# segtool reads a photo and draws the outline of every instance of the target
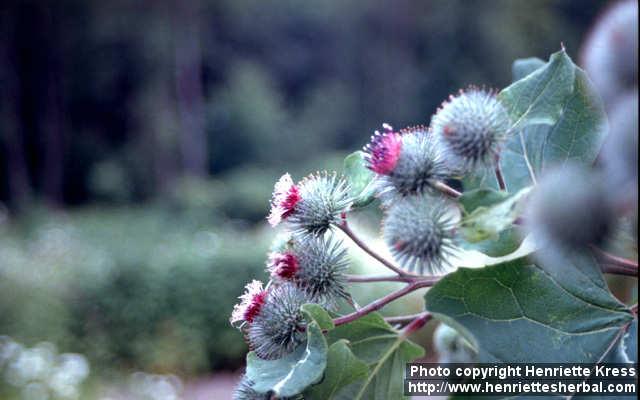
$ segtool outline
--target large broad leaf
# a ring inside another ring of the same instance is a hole
[[[482,241],[488,239],[496,239],[501,232],[511,227],[514,222],[520,215],[522,211],[522,201],[530,190],[530,188],[524,188],[514,194],[508,194],[504,192],[497,192],[490,189],[479,189],[466,192],[460,197],[459,201],[463,208],[464,214],[463,218],[460,224],[460,231],[463,237],[468,241],[473,243]]]
[[[274,360],[264,360],[256,356],[254,352],[250,352],[247,356],[246,378],[254,382],[252,388],[259,393],[266,393],[271,392],[277,396],[282,397],[292,396],[300,393],[308,387],[321,379],[327,363],[327,343],[317,323],[313,322],[307,326],[307,342],[299,347],[293,352],[280,359]]]
[[[626,309],[625,305],[621,303],[612,295],[604,278],[597,260],[587,251],[572,251],[563,249],[558,246],[552,246],[540,250],[533,255],[537,267],[542,270],[559,286],[573,295],[587,302],[602,304],[611,309],[622,310]]]
[[[590,166],[595,159],[608,129],[603,104],[583,70],[574,65],[564,51],[552,55],[549,62],[538,68],[539,62],[532,59],[518,60],[513,67],[515,82],[500,93],[499,97],[514,119],[515,127],[501,154],[500,162],[508,190],[514,192],[535,183],[534,180],[550,166],[563,163],[568,160]],[[475,176],[467,177],[464,182],[465,190],[480,187],[497,187],[493,170],[486,169],[478,172]]]
[[[609,296],[588,296],[590,301],[567,291],[541,269],[528,264],[527,259],[523,258],[506,263],[479,269],[462,268],[444,278],[426,294],[426,308],[447,323],[455,327],[468,338],[477,350],[480,362],[597,362],[610,350],[612,343],[618,339],[620,332],[632,319],[630,312],[611,306]]]
[[[359,400],[358,399],[390,400],[403,398],[403,388],[404,364],[424,355],[424,349],[401,336],[377,313],[373,313],[348,324],[337,327],[329,333],[328,340],[338,340],[343,337],[350,341],[353,353],[360,359],[369,364],[370,372],[365,379],[346,386],[340,393],[339,399]]]
[[[351,207],[358,208],[364,207],[372,202],[375,196],[375,175],[370,169],[366,168],[362,151],[356,151],[347,156],[344,161],[343,172],[349,183],[351,188],[351,195],[354,200]]]
[[[534,71],[501,91],[499,98],[506,107],[513,121],[513,128],[516,130],[528,125],[541,124],[551,125],[556,123],[563,113],[565,100],[573,93],[575,66],[564,50],[552,54],[546,65]]]
[[[349,347],[347,340],[342,339],[332,344],[329,348],[327,360],[327,368],[323,380],[306,391],[304,397],[310,400],[328,400],[337,399],[343,396],[342,389],[346,386],[360,380],[366,379],[369,371],[367,364],[355,357]]]

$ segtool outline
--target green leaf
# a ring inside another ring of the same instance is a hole
[[[500,232],[497,238],[485,240],[479,242],[473,243],[462,240],[459,244],[462,248],[469,250],[475,250],[485,254],[491,257],[500,257],[505,256],[514,252],[519,248],[523,241],[522,234],[517,229],[512,227],[504,230]]]
[[[379,313],[371,313],[364,317],[347,324],[336,327],[328,336],[329,341],[344,338],[350,341],[353,354],[371,366],[371,371],[365,380],[354,383],[346,387],[340,393],[340,399],[390,399],[403,399],[403,384],[404,364],[424,355],[424,349],[400,336],[396,330],[386,323]]]
[[[425,294],[426,308],[446,323],[458,329],[473,345],[479,353],[479,362],[596,362],[604,355],[623,327],[633,318],[630,313],[610,304],[607,296],[599,297],[593,295],[580,297],[566,290],[544,271],[529,264],[526,258],[516,260],[480,269],[461,268],[445,277]]]
[[[637,348],[638,340],[638,321],[636,318],[630,325],[628,330],[624,336],[622,342],[622,349],[628,361],[625,362],[630,362],[637,363],[638,357],[638,352]]]
[[[466,240],[473,243],[492,238],[497,238],[500,232],[511,227],[513,223],[520,215],[522,211],[522,201],[529,192],[531,188],[525,188],[514,194],[509,194],[488,189],[479,189],[466,192],[460,197],[460,202],[463,207],[464,216],[460,224],[460,232]]]
[[[315,321],[322,330],[330,330],[334,328],[333,320],[327,311],[321,306],[317,304],[311,303],[307,303],[302,306],[301,310],[307,317],[309,321]]]
[[[387,323],[379,313],[375,312],[369,314],[350,323],[338,326],[332,331],[328,333],[327,340],[331,343],[341,339],[345,339],[349,340],[354,355],[368,364],[376,363],[394,342],[397,336],[397,331]]]
[[[367,377],[369,370],[367,364],[355,357],[349,347],[347,340],[342,339],[332,344],[329,348],[327,359],[327,366],[323,380],[319,383],[311,387],[305,394],[305,398],[309,399],[328,400],[338,399],[342,388],[359,380],[363,380]]]
[[[512,76],[514,82],[519,80],[523,78],[537,70],[543,67],[546,63],[542,60],[536,57],[530,57],[532,58],[519,59],[514,62],[512,68]]]
[[[384,400],[403,399],[404,387],[403,383],[405,364],[425,355],[423,348],[399,336],[387,351],[373,369],[356,394],[354,400],[368,399],[375,400]]]
[[[534,70],[536,63],[530,59],[516,61],[513,68],[515,78],[526,75],[501,92],[500,98],[516,119],[519,129],[515,129],[500,155],[500,161],[504,177],[508,190],[512,192],[534,184],[532,176],[538,177],[550,166],[561,164],[568,160],[588,166],[592,165],[604,139],[607,129],[607,121],[602,102],[583,70],[572,64],[573,73],[566,72],[566,63],[571,61],[564,51],[553,55],[547,64]],[[493,169],[486,168],[464,179],[465,190],[481,187],[497,187]],[[566,79],[559,76],[561,72],[567,76],[573,76],[571,89],[566,96]],[[548,85],[560,85],[564,89],[551,92],[542,89]],[[530,118],[529,108],[536,110],[537,118]],[[545,107],[534,105],[545,98]],[[549,112],[546,117],[541,117],[542,111]]]
[[[603,276],[599,265],[595,258],[588,252],[567,251],[555,246],[554,249],[546,249],[539,250],[539,254],[535,254],[536,266],[542,270],[562,288],[573,295],[587,302],[594,302],[615,310],[625,310],[626,306],[618,301],[611,293]]]
[[[558,121],[563,112],[563,105],[573,90],[575,75],[575,67],[565,51],[561,50],[551,56],[548,63],[544,66],[527,75],[506,88],[499,94],[499,98],[506,107],[514,123],[512,129],[520,129],[528,125],[539,124],[553,125]]]
[[[260,393],[266,393],[272,391],[276,396],[283,397],[292,396],[300,393],[308,387],[321,379],[327,363],[327,344],[320,328],[317,323],[313,322],[307,326],[307,340],[306,344],[301,345],[293,352],[277,360],[265,360],[258,357],[251,351],[247,356],[247,365],[246,374],[247,378],[254,382],[253,389]]]
[[[365,207],[373,201],[375,197],[375,188],[374,182],[375,174],[365,166],[364,155],[363,151],[356,151],[347,156],[344,161],[343,172],[349,183],[351,188],[351,194],[354,199],[352,207],[359,208]]]

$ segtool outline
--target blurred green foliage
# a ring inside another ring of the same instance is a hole
[[[205,220],[199,223],[158,206],[142,208],[105,208],[35,217],[22,225],[3,231],[0,237],[0,253],[4,255],[0,271],[0,325],[5,333],[31,344],[45,338],[65,350],[84,353],[97,368],[139,368],[152,371],[188,374],[223,367],[236,367],[246,349],[239,333],[229,325],[228,316],[246,281],[264,276],[263,260],[270,238],[262,230],[239,230],[230,222]]]

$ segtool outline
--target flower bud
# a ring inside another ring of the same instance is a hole
[[[299,188],[294,184],[290,175],[286,173],[277,181],[275,185],[271,203],[271,211],[267,219],[272,226],[278,225],[282,220],[286,218],[294,212],[296,206],[300,200]]]
[[[256,316],[260,311],[264,303],[268,293],[262,288],[262,281],[254,280],[247,284],[245,289],[245,293],[238,298],[242,300],[239,304],[235,305],[230,320],[231,324],[234,325],[239,322],[243,323],[251,323]]]
[[[433,135],[423,126],[408,127],[395,133],[390,126],[385,124],[385,133],[376,132],[371,141],[364,149],[366,153],[365,158],[369,168],[378,174],[380,190],[379,194],[385,197],[390,194],[399,194],[403,196],[422,193],[431,188],[434,182],[446,179],[449,174],[441,156],[441,152]]]
[[[491,165],[507,137],[510,126],[510,121],[507,111],[497,99],[493,92],[485,91],[471,86],[466,92],[461,90],[457,96],[451,96],[449,101],[443,103],[441,107],[432,118],[430,127],[445,151],[444,158],[451,169],[464,173],[480,165]]]
[[[560,246],[566,249],[579,249],[586,245],[602,243],[610,232],[614,221],[614,214],[601,180],[592,173],[576,165],[570,164],[560,169],[556,169],[549,172],[534,189],[528,201],[525,219],[527,229],[534,235],[534,239],[542,246],[550,245],[555,246]]]
[[[426,196],[410,196],[395,202],[387,211],[383,224],[383,236],[396,260],[400,263],[402,267],[420,274],[437,275],[448,273],[453,269],[447,258],[455,253],[454,238],[455,225],[453,212],[443,199]]]
[[[304,304],[312,301],[307,294],[292,284],[286,283],[270,287],[266,298],[259,312],[248,326],[245,334],[250,347],[258,356],[264,359],[277,359],[294,350],[306,337],[304,330],[304,317],[299,308]]]
[[[268,269],[275,280],[289,281],[307,294],[313,301],[329,306],[334,306],[339,297],[348,298],[345,273],[348,267],[348,263],[346,259],[346,251],[342,246],[342,242],[336,242],[320,237],[307,236],[296,238],[289,249],[282,252],[271,253],[268,262]]]
[[[289,176],[285,174],[276,185],[273,197],[271,213],[269,217],[270,223],[274,226],[285,219],[296,233],[308,233],[318,236],[323,234],[335,223],[339,222],[341,214],[347,211],[351,203],[349,192],[349,187],[345,179],[337,175],[324,172],[310,175],[301,181],[298,185],[294,185]]]

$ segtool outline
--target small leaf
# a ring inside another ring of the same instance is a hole
[[[379,400],[383,400],[404,399],[403,393],[404,387],[403,381],[405,364],[425,355],[423,348],[399,336],[393,344],[374,367],[354,398],[354,400],[368,399]]]
[[[327,365],[324,377],[322,381],[316,385],[312,386],[305,394],[305,398],[309,399],[330,400],[339,398],[340,394],[342,388],[352,383],[366,378],[369,371],[367,364],[355,357],[349,347],[347,340],[340,340],[330,345],[327,358]]]
[[[313,322],[307,326],[307,340],[306,344],[301,345],[293,352],[278,360],[265,360],[256,356],[254,352],[248,353],[246,374],[247,378],[254,382],[253,389],[259,393],[267,393],[271,391],[277,396],[283,397],[292,396],[300,393],[308,387],[321,379],[327,363],[327,343],[317,323]]]
[[[549,62],[543,67],[538,69],[501,91],[499,98],[506,107],[514,122],[513,129],[520,129],[528,125],[539,124],[551,125],[556,123],[562,114],[564,103],[573,90],[574,78],[574,65],[563,49],[551,56]]]
[[[512,195],[507,194],[503,192],[496,192],[489,189],[480,189],[471,191],[462,195],[459,201],[463,206],[466,215],[463,218],[460,225],[460,230],[465,239],[473,243],[492,238],[497,238],[498,234],[504,230],[510,228],[515,220],[519,217],[522,211],[522,201],[531,189],[525,188]]]
[[[469,250],[475,250],[492,257],[500,257],[505,256],[514,252],[519,248],[523,241],[522,234],[514,227],[503,230],[499,233],[497,238],[493,238],[473,243],[461,240],[459,244],[462,248]]]
[[[403,386],[404,364],[424,355],[424,349],[398,335],[398,331],[385,322],[380,313],[371,313],[366,316],[347,324],[336,327],[328,336],[329,341],[344,338],[350,341],[353,354],[360,359],[370,365],[370,373],[364,381],[360,381],[347,386],[340,393],[339,399],[360,399],[391,400],[404,398],[403,393]]]
[[[530,74],[544,66],[546,62],[536,57],[530,57],[532,58],[520,59],[516,60],[513,64],[512,69],[512,76],[514,82],[524,78],[525,77]]]
[[[353,353],[368,364],[372,364],[378,361],[387,350],[393,343],[397,335],[397,331],[387,323],[379,313],[374,312],[369,314],[350,323],[342,325],[337,327],[327,335],[327,339],[330,343],[341,339],[345,339],[349,340]]]
[[[301,307],[302,312],[306,315],[309,321],[315,321],[322,330],[330,330],[334,328],[333,320],[329,314],[324,308],[317,304],[307,303]]]
[[[598,361],[608,350],[620,331],[633,318],[628,311],[610,303],[608,297],[588,295],[592,285],[581,288],[575,287],[573,293],[568,291],[544,271],[529,264],[527,257],[480,269],[461,268],[444,278],[425,294],[426,308],[446,323],[460,331],[478,351],[480,362],[541,362],[588,363]]]
[[[344,174],[350,184],[351,190],[351,194],[354,199],[353,206],[355,208],[362,208],[369,204],[374,200],[375,194],[374,182],[375,180],[375,174],[365,166],[364,155],[363,151],[356,151],[347,156],[344,161]]]

